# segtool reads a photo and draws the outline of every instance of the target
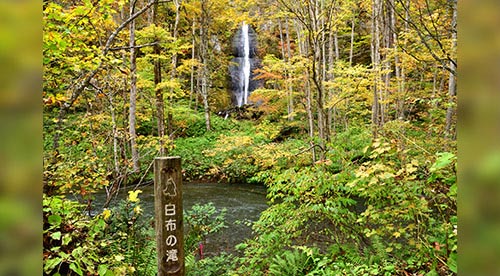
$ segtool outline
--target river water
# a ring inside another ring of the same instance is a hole
[[[266,188],[262,186],[246,184],[193,183],[183,183],[183,207],[185,211],[190,209],[193,205],[198,204],[202,205],[212,202],[218,211],[227,208],[226,215],[226,224],[228,227],[217,233],[212,234],[207,237],[204,249],[206,256],[215,255],[222,252],[236,253],[234,247],[248,238],[251,238],[252,234],[251,226],[241,222],[255,221],[259,219],[260,213],[268,207],[266,197]],[[145,216],[154,216],[154,185],[149,185],[138,188],[143,191],[139,196]],[[104,202],[105,196],[102,194],[96,196],[95,202],[99,205],[100,202]],[[121,190],[117,198],[126,198],[128,190]],[[109,205],[113,206],[114,202]]]

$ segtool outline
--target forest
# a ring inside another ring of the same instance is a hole
[[[250,184],[264,186],[269,207],[250,225],[253,235],[230,252],[223,252],[204,258],[195,257],[200,241],[215,232],[224,231],[224,214],[209,204],[184,211],[186,275],[457,275],[457,0],[245,0],[43,0],[43,275],[157,275],[153,218],[144,215],[141,186],[152,184],[154,157],[181,156],[183,182]],[[235,105],[232,93],[230,68],[234,65],[234,37],[244,23],[255,32],[257,65],[251,75],[259,85],[249,96],[247,105]],[[96,194],[105,195],[104,209],[96,208]],[[129,190],[124,199],[114,200],[117,194]]]

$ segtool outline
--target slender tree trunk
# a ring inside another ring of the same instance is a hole
[[[154,78],[155,90],[156,108],[157,126],[157,130],[159,139],[160,149],[159,156],[167,156],[167,149],[165,146],[165,125],[164,95],[162,89],[158,88],[158,84],[162,82],[161,65],[161,60],[158,56],[162,53],[160,47],[158,44],[154,46],[154,52],[157,57],[154,62]],[[153,10],[153,23],[156,23],[158,21],[157,16],[158,3],[155,3]]]
[[[204,71],[202,81],[202,97],[204,109],[205,120],[206,130],[208,131],[212,130],[211,129],[210,110],[208,100],[208,86],[207,81],[208,83],[207,77],[208,75],[206,67],[205,69],[201,69]]]
[[[204,0],[202,0],[202,10],[200,32],[200,56],[202,65],[201,66],[201,91],[205,117],[206,130],[211,131],[210,112],[208,100],[209,92],[208,93],[209,79],[208,81],[209,76],[208,65],[209,67],[208,58],[208,28],[208,24],[209,16],[207,6],[208,3]]]
[[[391,63],[386,51],[382,51],[383,54],[381,60],[383,84],[383,88],[380,94],[380,109],[381,121],[380,125],[384,125],[387,120],[388,112],[388,104],[389,92],[391,76]],[[382,0],[380,3],[380,24],[382,31],[382,49],[392,49],[393,45],[392,41],[392,37],[391,22],[390,11],[392,8],[387,6],[385,1],[392,1],[390,0]]]
[[[195,52],[196,46],[196,19],[193,19],[192,28],[192,44],[191,57],[192,61],[190,77],[190,92],[189,109],[191,109],[191,105],[193,101],[193,97],[197,96],[196,95],[195,86],[195,65],[194,65],[196,50]]]
[[[305,81],[304,85],[305,97],[305,107],[307,115],[309,129],[308,134],[309,134],[311,150],[312,162],[316,162],[316,150],[314,144],[314,118],[312,108],[312,95],[311,91],[310,82],[309,70],[305,70],[305,75],[304,79]],[[302,31],[300,25],[295,24],[297,36],[298,37],[299,53],[301,56],[305,56],[306,50],[307,48],[304,41],[302,37]]]
[[[380,77],[380,33],[379,20],[380,14],[379,12],[380,0],[374,0],[372,3],[372,11],[371,50],[374,83],[373,81],[373,92],[372,115],[372,119],[373,133],[375,137],[378,131],[379,126],[380,122],[379,115],[380,117],[379,97],[380,83],[379,79]]]
[[[351,20],[351,28],[350,43],[349,60],[349,65],[352,66],[353,58],[354,41],[355,27],[355,20],[354,15],[353,18]]]
[[[170,92],[169,101],[169,106],[167,114],[167,120],[168,124],[167,127],[169,136],[173,136],[173,112],[172,114],[173,107],[174,93],[174,88],[171,88]],[[178,34],[178,27],[180,16],[180,0],[173,0],[175,7],[175,18],[174,25],[172,31],[172,36],[174,40],[177,40]],[[171,70],[170,79],[173,81],[177,78],[177,51],[174,51],[172,55],[171,64]]]
[[[129,43],[130,49],[130,75],[131,77],[130,82],[129,121],[129,135],[131,150],[133,170],[135,173],[140,171],[138,150],[136,142],[136,107],[137,89],[136,85],[137,81],[136,70],[136,64],[135,31],[135,20],[132,20],[130,24],[130,39]],[[130,0],[130,16],[134,15],[136,0]]]
[[[286,90],[287,96],[287,116],[288,120],[291,120],[291,114],[292,106],[291,108],[290,103],[288,100],[289,95],[288,90],[289,92],[288,85],[288,63],[287,56],[285,53],[285,42],[283,32],[283,27],[281,21],[282,20],[278,20],[278,26],[280,39],[280,43],[281,47],[280,47],[282,59],[285,64],[284,75],[284,79],[283,83],[285,92]],[[279,89],[283,89],[281,86]]]
[[[286,81],[288,84],[288,115],[289,113],[288,119],[289,121],[293,121],[294,117],[294,103],[293,88],[293,84],[290,80],[290,74],[289,71],[287,77]],[[289,30],[288,18],[285,18],[286,40],[286,49],[287,57],[286,59],[287,63],[287,67],[288,67],[291,57],[291,46]]]
[[[451,72],[456,72],[456,60],[452,59],[449,64],[451,71],[449,74],[448,83],[448,95],[449,99],[448,102],[448,106],[446,116],[445,131],[445,135],[454,139],[456,138],[454,132],[452,132],[453,119],[455,111],[454,105],[456,101],[455,99],[457,86],[456,81],[456,75]],[[455,51],[457,46],[457,31],[456,27],[457,23],[457,0],[453,0],[452,7],[453,11],[452,20],[452,35],[451,33],[452,41],[452,51]]]
[[[406,93],[405,81],[406,83],[405,77],[404,56],[399,54],[399,43],[397,33],[393,31],[394,38],[395,63],[395,72],[398,85],[397,90],[398,94],[396,98],[396,110],[397,118],[403,120],[405,119],[405,104],[404,106]],[[395,29],[395,22],[396,20],[394,8],[394,0],[391,0],[392,12],[391,16],[393,17],[393,22],[394,26],[393,30]],[[407,33],[408,31],[408,25],[406,21],[404,27],[404,32]],[[408,39],[404,38],[403,47],[406,48],[407,40]]]
[[[311,28],[308,33],[307,43],[309,44],[309,55],[312,59],[312,66],[308,67],[310,71],[311,78],[316,91],[316,102],[318,127],[319,145],[321,149],[319,156],[320,161],[324,159],[325,139],[326,136],[325,131],[324,100],[324,92],[322,82],[322,56],[319,38],[318,36],[320,28],[318,18],[318,4],[316,0],[313,4],[309,5],[309,15],[311,19]]]
[[[328,68],[327,80],[334,83],[335,78],[334,71],[334,67],[335,61],[339,59],[333,54],[338,52],[338,44],[334,43],[334,33],[330,31],[328,41],[329,45],[328,50],[328,66],[324,66]],[[335,126],[335,106],[327,107],[327,121],[328,131],[330,135],[335,135],[336,131]],[[327,90],[328,94],[327,97],[327,101],[331,103],[336,92],[333,88]]]

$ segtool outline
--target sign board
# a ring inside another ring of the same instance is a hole
[[[159,157],[154,159],[154,173],[155,177],[154,182],[155,206],[155,225],[158,261],[158,276],[169,275],[184,275],[185,271],[184,259],[183,222],[182,187],[181,157]]]

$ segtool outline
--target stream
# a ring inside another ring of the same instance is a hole
[[[252,233],[251,227],[242,222],[254,221],[258,220],[260,213],[267,208],[266,189],[264,186],[245,184],[196,183],[183,183],[183,207],[185,211],[190,209],[193,205],[198,204],[202,205],[212,202],[218,211],[227,208],[225,219],[227,227],[218,232],[208,236],[204,245],[205,256],[217,255],[222,252],[236,253],[234,246],[251,237]],[[143,191],[139,196],[142,208],[146,216],[154,216],[154,185],[149,185],[138,188]],[[105,201],[105,194],[97,194],[94,202],[98,206]],[[126,189],[120,191],[118,198],[126,198],[128,190]],[[116,202],[114,199],[109,206],[113,206]]]

